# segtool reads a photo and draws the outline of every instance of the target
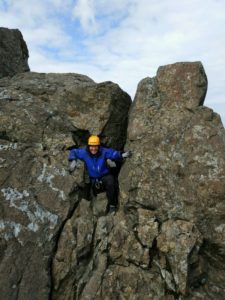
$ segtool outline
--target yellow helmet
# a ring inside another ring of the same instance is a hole
[[[100,145],[100,138],[97,136],[93,135],[89,137],[88,141],[88,145],[92,146],[96,146]]]

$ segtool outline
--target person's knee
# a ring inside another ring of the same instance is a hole
[[[105,187],[111,187],[111,188],[115,187],[115,181],[113,176],[111,175],[106,175],[108,176],[104,178],[104,183]]]

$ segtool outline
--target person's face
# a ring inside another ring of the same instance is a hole
[[[92,155],[93,155],[97,154],[99,147],[100,146],[89,146],[89,150]]]

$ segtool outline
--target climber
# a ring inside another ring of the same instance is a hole
[[[116,177],[110,172],[110,168],[115,167],[116,165],[115,161],[119,161],[123,159],[131,156],[131,151],[118,151],[114,149],[104,147],[100,145],[100,137],[93,135],[89,137],[87,146],[83,148],[71,149],[68,158],[69,162],[69,171],[72,172],[74,171],[77,165],[77,159],[84,161],[86,167],[90,178],[91,182],[92,189],[95,196],[100,192],[105,191],[108,199],[107,212],[112,213],[116,212],[118,204],[118,194],[119,190],[118,181]]]

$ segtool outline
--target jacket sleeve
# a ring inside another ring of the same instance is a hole
[[[122,151],[119,151],[111,148],[107,148],[106,153],[106,159],[117,160],[123,159],[122,158]]]
[[[79,159],[82,160],[84,159],[84,154],[85,150],[81,148],[82,149],[71,149],[69,153],[68,160],[70,161]]]

